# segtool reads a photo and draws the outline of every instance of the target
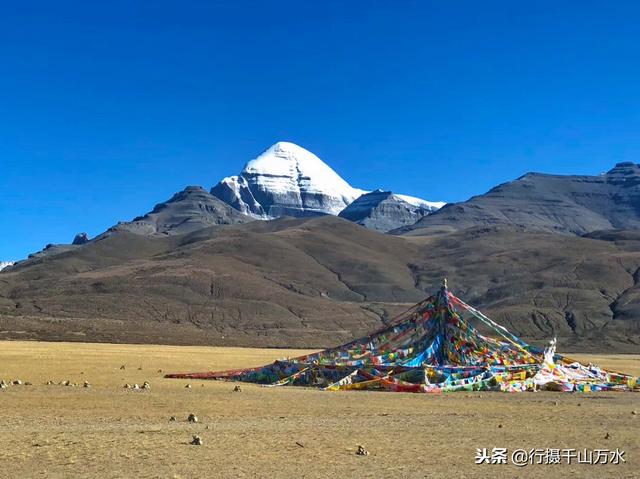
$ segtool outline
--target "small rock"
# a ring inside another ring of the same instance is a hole
[[[13,381],[13,384],[16,385],[21,385],[23,384],[21,380],[19,379],[17,379]]]
[[[502,424],[498,424],[497,428],[498,427],[499,428],[503,428],[503,425]]]
[[[241,392],[242,390],[240,386],[241,385],[235,385],[234,390],[233,388],[233,392]]]
[[[632,415],[637,415],[637,411],[633,410],[631,412]]]
[[[609,433],[610,432],[607,432],[604,438],[608,440],[609,439],[612,437]]]
[[[358,448],[356,452],[356,455],[364,456],[368,456],[369,454],[369,453],[363,446],[359,445],[358,444]]]
[[[198,421],[198,419],[196,415],[192,413],[191,412],[188,416],[187,420],[188,422],[197,423]]]
[[[136,383],[135,383],[132,388],[132,389],[139,390],[140,388],[140,386]]]
[[[127,383],[123,386],[123,387],[127,389],[131,388],[131,385]]]
[[[162,369],[158,369],[157,372],[157,373],[161,373],[164,371]]]
[[[126,364],[125,366],[124,364],[120,366],[120,370],[125,370],[126,368]]]
[[[199,446],[203,445],[203,441],[202,440],[199,436],[195,435],[194,434],[192,441],[189,443],[192,445],[197,445]]]
[[[89,382],[87,381],[85,381],[83,385],[84,388],[90,388],[91,386]]]
[[[557,406],[558,405],[558,401],[554,401],[554,405]]]
[[[142,389],[148,389],[146,390],[150,389],[150,383],[146,381],[145,381],[142,386]]]
[[[175,416],[171,416],[169,419],[170,422],[174,422],[178,420],[177,419]]]
[[[296,441],[296,445],[297,445],[302,448],[306,447],[305,446],[302,442]]]
[[[25,384],[23,385],[29,386],[33,385],[32,382],[28,381],[27,381],[23,383]]]
[[[140,366],[139,365],[138,370],[142,370],[142,366]]]
[[[8,384],[7,384],[3,382],[1,383],[0,384],[0,389],[4,389],[9,387]]]
[[[190,388],[193,387],[189,384],[186,384],[185,387],[186,388]]]
[[[51,382],[50,380],[46,382],[46,385],[52,385],[54,384],[52,380]]]

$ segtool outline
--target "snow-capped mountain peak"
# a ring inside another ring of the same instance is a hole
[[[248,162],[239,175],[225,178],[211,189],[212,194],[242,212],[257,218],[266,219],[288,216],[296,216],[337,215],[355,200],[368,192],[352,186],[316,155],[302,147],[291,142],[279,141]],[[427,201],[404,195],[396,195],[411,205],[430,212],[440,208],[444,203]]]
[[[364,192],[352,187],[331,168],[317,156],[309,151],[293,143],[281,141],[276,143],[266,150],[255,159],[248,162],[240,175],[250,180],[255,177],[260,186],[273,192],[284,192],[295,191],[301,194],[321,194],[341,199],[346,204],[333,213],[335,214]]]
[[[283,216],[312,216],[328,214],[336,215],[364,192],[351,186],[331,168],[313,153],[293,143],[281,141],[271,146],[257,157],[246,164],[239,176],[227,177],[212,189],[211,193],[244,213],[261,218],[273,218]]]

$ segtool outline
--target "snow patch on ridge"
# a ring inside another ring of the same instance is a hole
[[[15,262],[11,261],[1,261],[0,264],[0,271],[7,267],[11,266],[15,264]]]
[[[410,204],[417,207],[422,207],[428,210],[433,211],[437,210],[441,208],[447,204],[446,202],[435,202],[423,200],[422,199],[406,195],[398,194],[394,194],[394,195],[405,201]]]

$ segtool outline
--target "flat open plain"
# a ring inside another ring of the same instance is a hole
[[[260,365],[282,357],[303,354],[303,350],[290,350],[0,341],[0,379],[29,381],[34,384],[0,389],[0,477],[150,477],[188,478],[203,477],[556,477],[640,477],[640,393],[567,394],[546,392],[514,394],[492,393],[459,393],[432,395],[373,392],[326,392],[296,387],[268,388],[242,383],[242,392],[232,392],[234,383],[163,379],[166,372],[203,371]],[[475,465],[476,447],[530,448],[623,449],[627,463],[616,465],[532,465],[521,468],[510,465]],[[640,375],[640,355],[571,355],[610,368]],[[151,390],[124,390],[123,385],[150,381]],[[200,447],[187,444],[196,433],[205,443]],[[354,455],[359,443],[371,453],[367,457]],[[198,415],[198,424],[185,421],[189,412]],[[79,383],[79,387],[57,385],[63,380]],[[80,387],[85,380],[91,388]]]

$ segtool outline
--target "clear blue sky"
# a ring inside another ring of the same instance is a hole
[[[354,186],[370,189],[379,187],[432,200],[460,201],[529,171],[598,174],[620,161],[640,161],[640,2],[551,1],[527,2],[459,1],[230,1],[222,2],[6,2],[0,14],[0,259],[19,259],[51,242],[69,242],[79,230],[95,236],[119,220],[131,220],[190,183],[210,187],[222,177],[238,173],[246,161],[277,140],[293,141],[315,152]]]

